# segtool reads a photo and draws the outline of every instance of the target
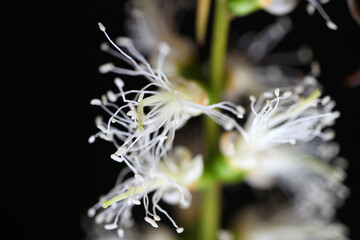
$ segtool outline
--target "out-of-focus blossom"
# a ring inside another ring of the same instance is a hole
[[[278,15],[282,15],[287,14],[295,9],[295,8],[299,2],[299,0],[262,0],[263,4],[262,5],[265,11],[269,12],[271,14]],[[315,10],[319,10],[318,11],[325,20],[327,25],[330,29],[336,30],[337,28],[336,24],[332,21],[328,15],[324,10],[321,5],[326,3],[330,1],[328,0],[307,0],[308,3],[307,10],[309,14],[313,14]]]
[[[178,72],[181,67],[185,64],[189,64],[196,53],[195,47],[192,41],[179,34],[177,23],[179,22],[177,16],[178,12],[182,9],[183,1],[155,0],[156,1],[137,0],[129,2],[128,7],[130,13],[130,17],[127,24],[130,36],[134,41],[135,46],[143,53],[149,57],[151,64],[155,64],[158,57],[158,48],[160,43],[166,43],[171,49],[167,57],[167,61],[164,63],[163,72],[167,74]]]
[[[291,208],[280,209],[274,212],[266,213],[266,210],[262,208],[251,207],[246,209],[236,220],[237,222],[235,226],[237,239],[246,240],[347,240],[347,231],[346,227],[339,223],[325,220],[313,216],[305,218],[298,216],[296,212],[293,212]]]
[[[95,216],[95,222],[99,224],[105,224],[105,229],[110,230],[117,229],[119,237],[124,237],[124,229],[132,225],[132,208],[136,205],[140,205],[142,201],[145,211],[145,221],[155,228],[159,228],[157,222],[161,220],[159,213],[164,215],[172,222],[178,233],[182,232],[184,228],[179,227],[166,211],[159,205],[160,199],[171,205],[178,205],[183,208],[189,207],[191,202],[191,194],[189,190],[199,179],[202,175],[203,171],[203,160],[200,154],[193,158],[191,152],[183,147],[177,147],[167,158],[160,161],[154,160],[151,153],[140,155],[142,156],[133,156],[137,164],[133,167],[137,169],[137,174],[123,180],[125,174],[129,173],[128,168],[122,171],[126,171],[119,175],[119,179],[114,187],[109,193],[102,197],[99,202],[89,209],[88,214],[91,218]]]
[[[238,42],[238,49],[230,53],[227,62],[227,82],[223,97],[232,101],[237,101],[241,98],[252,95],[257,96],[268,89],[273,88],[294,85],[304,77],[304,73],[294,68],[294,66],[306,66],[311,64],[311,74],[315,76],[320,74],[320,68],[317,62],[313,60],[312,50],[306,46],[302,46],[293,51],[279,52],[271,52],[292,28],[292,24],[289,18],[284,17],[279,19],[274,23],[257,33],[248,32],[241,37]]]
[[[293,193],[293,201],[302,214],[317,213],[326,217],[334,215],[334,208],[347,196],[347,188],[342,184],[345,174],[341,165],[335,166],[327,162],[331,160],[343,162],[336,158],[338,148],[336,144],[326,142],[334,138],[334,131],[325,128],[333,124],[339,113],[331,111],[336,104],[327,96],[322,98],[315,79],[308,77],[299,85],[292,87],[277,89],[273,92],[264,92],[258,100],[251,96],[251,113],[246,122],[243,134],[232,132],[225,133],[222,137],[220,142],[222,151],[227,158],[231,166],[245,172],[247,182],[255,188],[269,188],[277,185],[281,187],[287,192]]]

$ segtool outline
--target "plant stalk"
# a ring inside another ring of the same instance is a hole
[[[227,0],[215,0],[214,22],[212,36],[210,59],[210,80],[211,102],[219,102],[224,85],[225,75],[225,65],[227,45],[229,27],[231,18],[228,9]],[[221,202],[221,184],[215,181],[212,185],[203,192],[202,201],[200,220],[200,232],[199,240],[216,240],[220,222]],[[207,160],[206,164],[211,164],[218,152],[219,126],[214,122],[208,118],[205,119],[206,147],[206,156]]]

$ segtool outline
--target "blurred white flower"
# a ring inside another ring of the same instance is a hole
[[[196,53],[196,48],[191,40],[179,34],[178,26],[179,20],[178,16],[180,10],[184,10],[185,3],[182,1],[158,0],[149,1],[145,0],[137,0],[128,2],[128,10],[130,14],[127,24],[130,36],[134,41],[135,46],[143,53],[149,57],[151,64],[155,64],[158,56],[158,48],[160,43],[166,43],[171,49],[171,50],[163,67],[163,72],[167,74],[172,73],[176,73],[182,65],[189,64]]]
[[[199,179],[202,175],[203,171],[203,160],[201,154],[193,158],[191,152],[187,149],[183,147],[176,147],[172,153],[166,159],[162,159],[158,162],[154,159],[151,153],[145,154],[141,156],[133,156],[138,164],[134,166],[137,170],[137,174],[124,180],[125,175],[129,173],[128,169],[123,170],[124,172],[120,175],[115,187],[107,194],[101,198],[99,202],[89,209],[88,214],[91,218],[95,216],[95,222],[99,224],[105,224],[105,229],[110,230],[117,229],[119,237],[124,237],[124,228],[130,227],[132,223],[131,212],[133,206],[140,205],[142,201],[145,211],[145,221],[149,223],[152,227],[157,228],[158,226],[157,222],[161,220],[158,213],[162,213],[172,222],[178,233],[182,232],[184,228],[179,227],[166,211],[159,205],[160,199],[171,205],[178,205],[183,208],[189,207],[191,202],[191,194],[189,190]],[[151,193],[151,200],[148,198]],[[171,167],[167,164],[171,162]],[[102,212],[100,208],[105,208]]]
[[[291,208],[280,209],[267,215],[265,208],[255,207],[251,207],[242,212],[242,213],[237,220],[236,228],[239,236],[237,239],[256,240],[347,240],[347,231],[346,227],[339,223],[325,220],[313,216],[309,218],[303,218],[294,213]]]
[[[271,88],[291,86],[300,81],[304,76],[303,72],[294,68],[296,66],[302,66],[311,67],[311,75],[318,76],[320,73],[320,67],[317,61],[314,60],[312,50],[307,46],[303,45],[292,51],[278,52],[271,52],[292,28],[291,20],[287,17],[282,17],[259,32],[247,32],[240,38],[237,44],[237,49],[229,53],[226,64],[227,78],[227,82],[224,94],[225,98],[233,101],[237,101],[243,97],[247,97],[251,95],[258,96],[263,92]]]
[[[326,142],[334,137],[334,131],[325,128],[333,124],[335,119],[339,116],[339,112],[331,112],[335,104],[328,96],[322,98],[315,79],[308,77],[300,84],[296,86],[263,93],[257,102],[254,96],[250,96],[251,104],[251,113],[248,118],[242,135],[235,132],[224,133],[220,141],[222,152],[228,159],[230,165],[246,173],[246,181],[252,186],[258,188],[269,188],[277,185],[287,192],[294,193],[293,201],[299,211],[304,214],[315,213],[327,217],[334,215],[334,208],[347,196],[347,189],[342,183],[345,177],[343,166],[334,166],[326,161],[332,160],[337,161],[337,145]]]
[[[295,9],[295,8],[300,0],[260,0],[262,7],[263,5],[263,9],[271,14],[278,15],[282,15],[287,14]],[[330,29],[336,30],[337,28],[336,24],[333,22],[324,10],[321,5],[326,3],[330,1],[331,0],[306,0],[308,3],[307,10],[309,14],[313,14],[315,10],[319,10],[318,11],[325,20],[327,25]]]

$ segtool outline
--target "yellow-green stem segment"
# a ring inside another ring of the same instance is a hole
[[[216,0],[215,4],[214,21],[212,36],[210,59],[210,81],[211,101],[212,103],[219,102],[224,85],[225,77],[225,67],[228,33],[231,17],[228,9],[227,0]],[[199,237],[200,240],[216,240],[220,222],[221,200],[221,184],[215,181],[203,192],[200,220]],[[215,156],[218,148],[219,126],[208,118],[205,118],[205,136],[207,164],[211,164]]]

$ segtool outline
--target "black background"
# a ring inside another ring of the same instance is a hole
[[[13,0],[12,21],[12,75],[4,81],[11,84],[4,92],[9,93],[10,109],[8,117],[10,124],[3,127],[11,132],[4,149],[11,149],[11,155],[4,155],[3,161],[11,165],[11,174],[4,174],[5,178],[3,191],[5,203],[2,207],[5,213],[6,228],[12,232],[11,239],[25,239],[31,236],[41,239],[82,239],[84,235],[81,226],[81,219],[89,206],[95,202],[99,195],[105,193],[112,185],[121,167],[110,159],[109,155],[113,150],[112,145],[100,140],[93,145],[88,144],[87,138],[96,131],[93,118],[103,112],[89,104],[90,100],[101,95],[113,86],[113,76],[100,75],[97,70],[99,65],[113,59],[100,51],[99,46],[105,39],[97,24],[100,20],[106,25],[109,33],[114,37],[127,34],[123,28],[126,18],[122,1],[101,1],[90,3],[86,1],[47,1],[46,3]],[[327,12],[339,27],[337,31],[329,30],[319,15],[307,16],[303,1],[291,15],[295,28],[278,47],[278,50],[293,49],[304,43],[312,47],[316,59],[321,63],[322,73],[318,80],[324,85],[325,93],[331,95],[337,102],[337,108],[342,114],[335,127],[337,134],[336,140],[341,144],[341,155],[350,161],[346,183],[353,193],[339,213],[339,219],[349,226],[352,240],[359,239],[358,217],[359,191],[357,185],[359,181],[359,123],[360,119],[359,88],[349,88],[344,86],[343,79],[356,71],[360,64],[360,26],[350,17],[345,1],[333,0],[325,6]],[[276,19],[262,11],[249,17],[234,21],[232,27],[240,33],[253,28],[260,30]],[[182,31],[192,36],[193,12],[189,12]]]

